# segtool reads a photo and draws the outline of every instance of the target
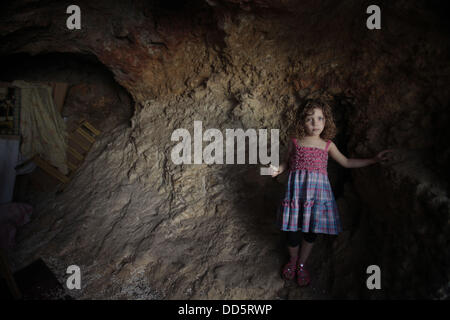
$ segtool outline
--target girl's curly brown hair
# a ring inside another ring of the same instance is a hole
[[[321,109],[324,115],[325,119],[325,125],[320,137],[326,141],[334,138],[336,134],[336,125],[335,125],[331,108],[327,103],[317,100],[308,100],[304,108],[300,108],[290,116],[290,120],[294,122],[293,127],[291,131],[291,135],[298,138],[302,138],[306,136],[305,124],[305,120],[307,116],[312,114],[314,109],[317,108]]]

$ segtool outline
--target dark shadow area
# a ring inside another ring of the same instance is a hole
[[[14,273],[13,276],[23,300],[73,300],[73,298],[65,293],[63,288],[55,276],[42,259],[38,259],[26,267]],[[4,279],[1,279],[0,286],[0,299],[5,300],[13,300],[13,297]]]

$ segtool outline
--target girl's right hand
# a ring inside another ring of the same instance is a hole
[[[273,178],[277,176],[283,172],[282,167],[283,166],[277,167],[276,167],[272,165],[270,165],[270,169],[272,170],[272,174],[271,175]]]

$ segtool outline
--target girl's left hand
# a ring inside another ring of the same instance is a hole
[[[376,162],[386,161],[389,160],[390,156],[386,154],[388,154],[394,151],[391,149],[386,149],[388,150],[384,150],[377,154],[374,158]]]

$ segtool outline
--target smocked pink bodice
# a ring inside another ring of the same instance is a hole
[[[295,147],[290,156],[289,163],[289,171],[300,170],[317,171],[327,175],[328,149],[329,145],[331,141],[328,141],[325,149],[322,149],[314,147],[306,147],[298,145],[296,139],[292,138]]]

